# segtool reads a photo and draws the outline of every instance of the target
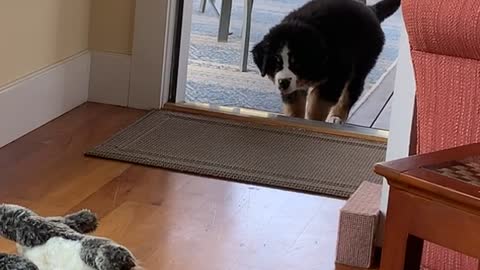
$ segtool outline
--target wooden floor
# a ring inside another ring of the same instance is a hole
[[[14,142],[0,149],[0,201],[24,205],[43,215],[57,215],[84,208],[93,209],[102,220],[97,235],[109,237],[130,248],[141,261],[146,269],[164,270],[269,270],[273,269],[318,270],[333,270],[339,209],[343,206],[344,201],[199,177],[112,161],[83,157],[84,151],[106,139],[115,132],[131,123],[143,115],[143,111],[89,103],[84,105]],[[0,251],[14,251],[14,244],[0,240]]]

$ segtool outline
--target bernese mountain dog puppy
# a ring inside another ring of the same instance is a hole
[[[325,121],[335,123],[342,123],[346,121],[350,110],[363,91],[365,79],[375,64],[385,42],[385,37],[380,23],[397,11],[400,5],[400,0],[382,0],[374,5],[368,6],[358,0],[313,0],[287,15],[278,25],[274,26],[252,50],[254,61],[262,76],[267,76],[280,91],[284,105],[284,113],[289,116]]]

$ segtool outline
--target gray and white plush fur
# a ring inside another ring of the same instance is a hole
[[[18,255],[10,254],[0,253],[0,269],[5,270],[39,270],[39,269],[34,263],[27,259]]]
[[[0,204],[0,236],[16,242],[19,255],[0,254],[0,269],[37,270],[127,270],[140,269],[136,260],[129,250],[108,239],[91,236],[84,234],[92,232],[97,228],[97,217],[89,211],[85,210],[63,217],[42,217],[30,210],[16,205]]]

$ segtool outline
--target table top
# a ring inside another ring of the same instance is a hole
[[[480,207],[480,143],[459,147],[426,154],[413,156],[375,165],[375,172],[387,178],[390,185],[409,191],[415,190],[430,194],[434,196],[446,197],[452,200],[459,201]]]
[[[458,160],[450,161],[435,165],[425,166],[423,168],[444,176],[460,181],[471,184],[476,186],[480,186],[480,156],[474,156],[462,160]]]

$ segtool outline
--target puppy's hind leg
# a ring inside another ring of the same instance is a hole
[[[311,99],[313,104],[308,106],[313,108],[309,109],[312,113],[313,117],[308,119],[312,119],[326,121],[333,106],[337,104],[341,98],[342,92],[345,87],[351,72],[349,65],[343,65],[339,64],[339,65],[329,70],[328,78],[326,82],[318,86],[312,91],[311,90],[312,99],[308,98],[309,103]]]
[[[288,95],[282,95],[283,106],[283,110],[284,114],[290,117],[305,118],[306,94],[307,96],[306,91],[302,90],[298,90]]]
[[[358,100],[362,93],[364,89],[365,80],[371,70],[374,66],[378,55],[381,51],[381,46],[378,51],[373,53],[369,59],[367,55],[366,58],[361,60],[358,65],[353,68],[354,72],[352,74],[351,79],[344,84],[343,90],[339,100],[332,110],[329,116],[331,122],[345,122],[348,118],[350,111],[353,106]]]
[[[350,81],[346,83],[338,102],[332,109],[329,115],[329,121],[335,123],[343,123],[347,121],[350,111],[353,106],[358,100],[364,89],[365,79],[367,75],[369,70],[365,68],[366,72],[356,74]]]
[[[349,87],[350,83],[348,82],[347,82],[337,103],[332,107],[326,120],[326,122],[337,124],[343,124],[348,118],[349,113],[350,109],[350,94]]]
[[[315,87],[315,88],[310,89],[308,94],[307,101],[307,119],[312,120],[324,121],[326,120],[330,110],[334,103],[326,100],[319,95],[319,88]]]

